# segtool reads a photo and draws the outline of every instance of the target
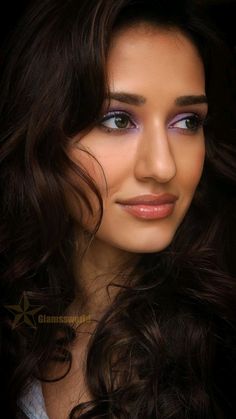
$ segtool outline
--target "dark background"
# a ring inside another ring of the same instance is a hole
[[[236,0],[195,0],[201,7],[219,31],[228,44],[233,50],[236,57]],[[0,14],[0,48],[11,32],[14,28],[17,22],[24,11],[28,4],[35,0],[8,0],[8,3],[3,2]],[[178,0],[174,0],[172,1],[178,2]],[[4,13],[3,10],[3,5],[4,7]]]
[[[230,47],[231,47],[236,55],[236,0],[200,0],[196,2],[199,3],[206,14],[211,21],[215,26],[222,36],[226,41]]]

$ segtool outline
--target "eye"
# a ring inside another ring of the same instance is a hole
[[[99,125],[107,131],[109,132],[114,131],[126,131],[130,129],[136,128],[136,126],[132,120],[130,115],[125,112],[117,111],[115,112],[111,112],[104,116],[101,121]]]
[[[197,132],[204,123],[204,118],[201,116],[197,114],[183,114],[180,119],[176,119],[171,123],[170,128],[176,128],[182,130],[180,131],[193,132],[191,133]]]

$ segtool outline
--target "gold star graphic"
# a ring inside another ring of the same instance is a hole
[[[15,316],[14,321],[12,327],[13,329],[20,325],[20,324],[25,323],[31,327],[35,329],[37,328],[35,322],[34,315],[44,307],[42,306],[39,307],[37,306],[33,309],[30,310],[30,304],[27,296],[24,292],[23,294],[18,305],[5,305],[6,308]]]

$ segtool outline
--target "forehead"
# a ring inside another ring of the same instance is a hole
[[[108,76],[111,89],[133,89],[136,91],[145,88],[151,87],[151,90],[158,89],[160,94],[162,90],[171,89],[175,90],[177,95],[183,93],[183,90],[192,90],[192,93],[204,93],[205,87],[205,83],[204,66],[198,50],[191,40],[177,29],[168,29],[144,25],[139,25],[129,28],[125,28],[117,32],[114,36],[112,40],[108,56],[107,65]]]

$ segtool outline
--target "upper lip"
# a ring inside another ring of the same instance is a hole
[[[136,196],[129,199],[119,201],[120,204],[127,205],[142,205],[140,204],[147,205],[159,205],[176,202],[175,201],[179,198],[177,196],[173,194],[166,193],[164,194],[159,195],[153,194],[145,194]]]

